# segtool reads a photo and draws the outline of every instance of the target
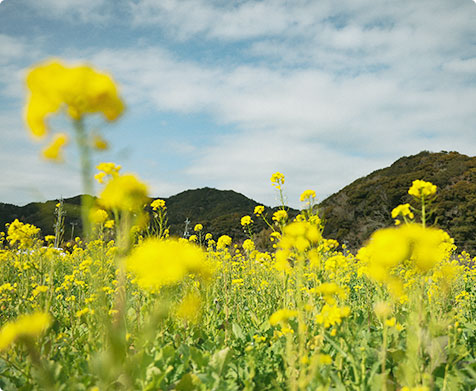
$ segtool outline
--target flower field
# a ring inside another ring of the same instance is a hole
[[[248,239],[239,244],[227,235],[215,238],[198,221],[190,238],[170,238],[167,227],[167,205],[161,200],[151,201],[146,184],[114,163],[101,163],[93,173],[91,155],[95,149],[107,148],[107,141],[89,133],[83,118],[98,113],[113,122],[125,109],[112,78],[85,66],[69,68],[55,61],[33,68],[26,81],[30,90],[25,119],[34,136],[49,135],[48,117],[61,111],[70,118],[79,150],[85,191],[91,192],[93,178],[102,186],[96,205],[86,199],[82,206],[84,236],[58,249],[61,235],[43,238],[36,227],[14,220],[0,237],[0,387],[4,390],[409,390],[473,390],[476,386],[476,258],[465,252],[460,253],[447,233],[427,224],[429,206],[438,193],[435,185],[418,179],[408,185],[413,204],[403,204],[391,211],[396,225],[376,231],[365,246],[353,252],[334,240],[322,237],[323,223],[314,202],[317,193],[308,189],[301,194],[302,211],[294,220],[288,217],[285,202],[285,176],[278,172],[270,177],[282,206],[271,216],[259,205],[240,221]],[[43,152],[45,159],[62,160],[61,149],[70,137],[57,133]],[[257,247],[253,223],[263,219],[269,229],[269,250]],[[57,203],[58,228],[61,224],[62,205]]]

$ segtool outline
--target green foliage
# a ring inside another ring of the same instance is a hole
[[[453,152],[430,153],[425,151],[413,156],[403,157],[389,167],[378,170],[365,177],[359,179],[329,197],[318,206],[325,221],[324,235],[335,239],[355,249],[362,245],[376,229],[393,225],[391,210],[400,204],[411,202],[412,198],[407,192],[413,180],[420,179],[431,182],[438,187],[436,199],[430,209],[430,223],[449,232],[458,247],[474,254],[476,249],[476,158]]]

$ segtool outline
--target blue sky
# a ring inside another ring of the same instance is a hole
[[[95,155],[95,161],[114,161],[149,184],[152,196],[169,196],[187,189],[207,186],[238,191],[262,203],[273,205],[278,201],[268,178],[277,170],[286,175],[285,191],[290,205],[299,206],[299,193],[314,188],[320,201],[361,176],[388,165],[400,157],[424,151],[454,150],[471,156],[476,152],[476,3],[472,0],[420,0],[416,1],[358,0],[266,0],[258,1],[236,0],[114,0],[4,0],[0,5],[0,158],[1,169],[0,202],[20,204],[75,195],[81,192],[75,145],[68,146],[63,165],[41,161],[40,152],[45,143],[32,140],[23,124],[22,112],[26,94],[23,80],[29,67],[55,56],[71,66],[86,61],[116,79],[128,109],[120,121],[102,126],[101,132],[110,143],[110,151]],[[64,118],[55,118],[52,131],[71,130]]]

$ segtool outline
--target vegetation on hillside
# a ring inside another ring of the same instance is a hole
[[[425,151],[415,155],[401,158],[389,167],[378,170],[365,177],[358,179],[322,202],[319,206],[321,214],[326,221],[324,235],[345,243],[351,248],[356,249],[364,243],[376,229],[393,225],[391,211],[400,204],[412,202],[412,198],[406,191],[415,178],[431,182],[438,186],[437,198],[430,205],[429,223],[447,230],[454,239],[458,247],[476,253],[476,158],[453,152],[430,153]],[[420,206],[413,203],[414,208]]]

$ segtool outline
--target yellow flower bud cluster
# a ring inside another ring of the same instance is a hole
[[[406,203],[407,204],[403,204],[399,205],[392,210],[391,214],[392,218],[396,219],[395,224],[396,225],[398,225],[402,222],[396,217],[402,216],[405,220],[408,216],[409,220],[414,218],[414,214],[411,210],[411,208],[410,204]]]
[[[113,178],[119,175],[119,171],[122,169],[121,165],[116,165],[115,163],[109,162],[103,162],[96,166],[96,168],[100,171],[95,176],[96,181],[101,184],[105,183],[104,179],[109,176]]]
[[[227,235],[222,235],[222,236],[218,238],[217,245],[217,249],[224,249],[231,245],[232,241],[231,237]]]
[[[273,174],[270,179],[274,187],[278,189],[279,190],[284,183],[285,181],[285,177],[282,173],[278,172],[277,172]]]
[[[263,214],[264,210],[265,209],[263,205],[259,205],[254,208],[254,214],[258,216],[259,216]]]
[[[33,225],[20,222],[17,218],[11,223],[6,224],[7,230],[7,236],[6,238],[10,246],[18,245],[18,248],[23,249],[29,248],[33,246],[37,239],[40,229]]]
[[[306,190],[301,194],[300,199],[301,202],[305,202],[305,201],[309,202],[316,197],[316,194],[314,190]]]
[[[158,210],[159,209],[166,209],[166,204],[164,200],[160,199],[155,199],[150,205],[154,211]]]
[[[249,215],[245,216],[244,215],[241,219],[241,225],[244,227],[246,227],[252,224],[253,222],[253,221]]]
[[[408,195],[409,194],[417,198],[427,198],[435,194],[437,190],[437,186],[431,183],[432,182],[428,182],[421,180],[413,180],[412,185],[408,191]]]

